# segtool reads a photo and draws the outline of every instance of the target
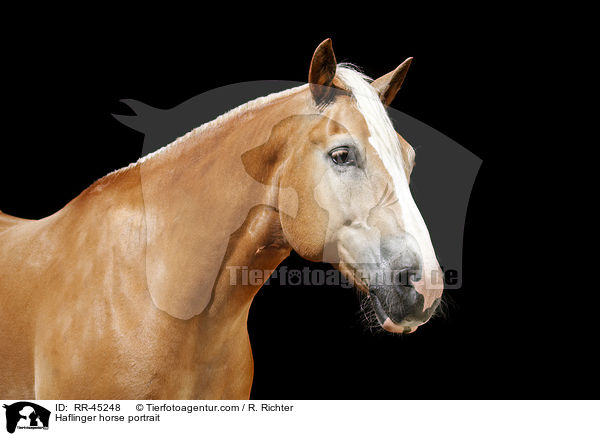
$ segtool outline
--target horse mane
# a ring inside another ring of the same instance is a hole
[[[219,128],[224,124],[239,117],[247,112],[265,107],[279,99],[287,97],[303,90],[309,86],[305,84],[299,86],[262,96],[238,106],[210,121],[205,123],[183,135],[172,142],[153,152],[140,158],[135,164],[143,163],[165,152],[183,142],[193,137],[199,136],[204,133]]]
[[[220,127],[225,123],[240,117],[249,111],[259,109],[273,103],[277,100],[287,97],[303,90],[308,87],[308,83],[299,86],[262,96],[247,102],[228,111],[214,119],[203,124],[195,128],[166,145],[153,152],[141,157],[136,161],[129,164],[128,166],[117,169],[107,174],[94,182],[88,189],[93,188],[114,180],[140,167],[140,165],[148,161],[156,158],[175,148],[180,144],[188,140]]]

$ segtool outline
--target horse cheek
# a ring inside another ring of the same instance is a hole
[[[322,261],[325,238],[327,233],[328,213],[317,204],[311,190],[295,190],[287,188],[288,192],[280,196],[280,201],[283,200],[280,204],[280,218],[283,231],[288,242],[295,251],[302,257],[308,260],[317,262]],[[295,216],[287,213],[296,210]],[[292,190],[296,195],[291,195]]]

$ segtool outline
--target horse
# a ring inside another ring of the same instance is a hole
[[[239,278],[243,271],[273,271],[293,250],[308,261],[329,262],[367,296],[380,327],[392,333],[411,333],[433,316],[443,292],[442,274],[425,224],[408,188],[415,161],[415,150],[395,131],[386,110],[400,89],[413,58],[409,58],[391,72],[373,81],[348,64],[338,64],[329,38],[319,45],[313,55],[306,84],[248,102],[195,129],[165,147],[99,179],[56,213],[37,221],[0,214],[0,395],[7,398],[44,399],[249,399],[253,376],[253,358],[246,324],[252,300],[268,277],[245,282]]]

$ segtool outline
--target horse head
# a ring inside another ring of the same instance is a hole
[[[427,228],[410,192],[409,181],[415,162],[415,151],[394,129],[385,108],[391,103],[401,86],[411,62],[408,58],[395,70],[373,81],[346,65],[337,65],[329,39],[319,45],[312,59],[309,73],[310,103],[313,111],[286,119],[275,127],[268,142],[248,153],[262,153],[262,158],[243,156],[246,162],[263,162],[259,168],[246,167],[253,177],[263,182],[270,177],[277,178],[272,182],[289,192],[291,187],[296,193],[293,216],[280,212],[280,221],[284,236],[293,249],[306,259],[331,263],[369,297],[374,314],[383,328],[391,332],[410,333],[430,318],[439,304],[443,289],[443,276],[435,255]],[[279,210],[286,210],[285,203],[290,196],[279,196]]]

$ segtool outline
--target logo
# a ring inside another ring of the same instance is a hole
[[[6,410],[6,430],[10,433],[14,433],[16,429],[42,429],[47,430],[49,425],[50,411],[36,404],[29,402],[18,402],[11,405],[2,405]]]

